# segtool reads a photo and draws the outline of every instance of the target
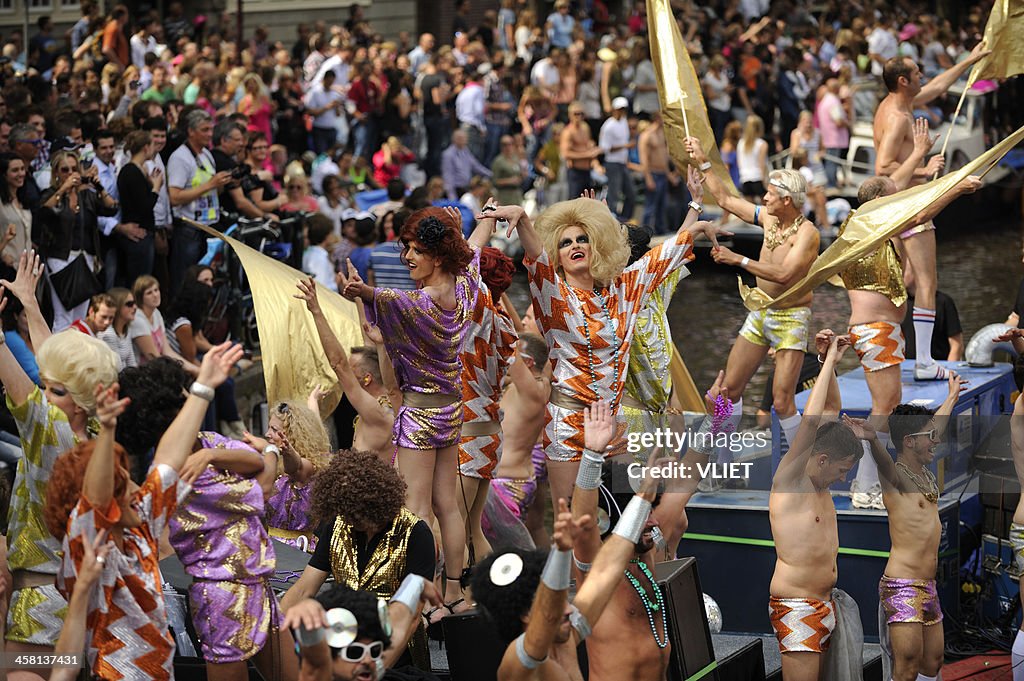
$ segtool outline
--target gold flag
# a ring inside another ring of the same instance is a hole
[[[272,405],[281,400],[296,400],[304,404],[314,387],[321,385],[332,389],[322,402],[322,413],[331,413],[340,401],[341,393],[336,376],[328,361],[320,342],[313,319],[303,302],[292,297],[299,292],[296,287],[298,280],[309,276],[203,224],[185,219],[190,225],[226,242],[239,258],[249,282],[257,321],[268,404]],[[348,348],[363,344],[356,304],[317,283],[318,298],[324,314],[343,347]]]
[[[1024,42],[1020,39],[1024,31],[1024,0],[996,0],[990,14],[984,33],[984,43],[993,52],[979,61],[973,66],[968,81],[967,90],[979,79],[1001,79],[1024,73]]]
[[[698,389],[676,346],[672,344],[672,355],[670,361],[670,372],[672,380],[672,384],[683,410],[700,413],[706,413],[706,405],[702,394]]]
[[[806,276],[791,288],[776,298],[772,298],[762,290],[745,286],[740,278],[739,288],[744,303],[749,310],[760,310],[771,306],[785,307],[802,297],[833,276],[843,271],[854,262],[874,252],[889,239],[905,230],[908,224],[922,211],[956,186],[962,180],[970,175],[983,175],[996,165],[1002,157],[1024,139],[1024,126],[1000,143],[960,169],[939,179],[888,196],[875,199],[865,204],[849,217],[843,232],[830,247],[819,256]]]
[[[678,26],[672,13],[670,0],[646,0],[651,57],[656,71],[661,109],[670,156],[685,180],[685,166],[691,161],[685,146],[686,129],[688,124],[690,134],[700,140],[712,165],[712,170],[733,194],[739,195],[721,159],[705,105],[700,82],[694,69]]]

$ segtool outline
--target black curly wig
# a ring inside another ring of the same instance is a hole
[[[529,614],[540,580],[548,555],[545,551],[526,551],[517,549],[495,551],[472,569],[471,590],[474,598],[496,627],[498,634],[506,644],[517,638],[524,630],[522,618]],[[490,570],[495,560],[509,553],[514,553],[523,560],[523,570],[514,582],[506,586],[497,586],[490,581]]]
[[[127,367],[119,374],[120,398],[131,398],[129,405],[118,421],[115,440],[125,448],[132,464],[132,477],[139,485],[145,479],[145,465],[149,452],[153,449],[185,403],[191,379],[179,362],[168,358],[159,358],[139,367]]]
[[[355,528],[360,529],[392,522],[398,515],[404,504],[406,489],[406,483],[397,470],[385,463],[374,453],[356,450],[343,450],[334,454],[327,466],[314,477],[311,495],[311,510],[314,516],[322,520],[340,517]]]
[[[391,638],[384,630],[381,624],[378,612],[378,600],[373,594],[363,591],[357,591],[343,583],[336,583],[329,588],[319,594],[314,598],[328,611],[337,608],[343,608],[351,612],[358,624],[357,639],[363,638],[383,643],[386,650],[391,644]]]
[[[650,227],[631,224],[626,224],[630,249],[630,256],[628,264],[631,265],[644,256],[650,249],[650,243],[653,235],[653,231]]]

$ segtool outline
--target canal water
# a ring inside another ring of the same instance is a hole
[[[1024,271],[1021,261],[1023,224],[1014,206],[1004,212],[1013,217],[980,223],[940,224],[938,232],[937,264],[940,290],[952,297],[957,306],[966,344],[977,330],[989,324],[1004,321],[1013,306]],[[705,250],[698,250],[698,260],[691,268],[691,275],[679,284],[669,310],[669,319],[674,340],[698,388],[702,391],[710,385],[720,369],[724,369],[731,347],[747,313],[739,296],[736,277],[739,269],[715,265]],[[826,284],[814,291],[812,334],[823,327],[845,332],[850,310],[846,290]],[[744,394],[745,412],[751,413],[761,401],[771,365],[770,358],[755,375]],[[520,271],[508,293],[521,313],[529,303],[529,292],[525,275]],[[840,373],[856,367],[856,356],[849,351],[840,368]],[[747,275],[744,281],[753,286],[753,277]]]

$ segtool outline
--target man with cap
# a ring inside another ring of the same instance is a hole
[[[628,122],[626,117],[629,106],[628,100],[624,97],[616,97],[612,103],[612,116],[604,121],[600,130],[598,143],[604,154],[606,171],[608,179],[607,205],[621,222],[628,222],[632,219],[635,205],[635,190],[627,166],[629,150],[636,144],[631,139]],[[620,210],[619,199],[623,200]]]
[[[294,630],[300,660],[300,678],[309,681],[369,681],[383,678],[385,670],[398,662],[418,624],[420,611],[428,603],[439,605],[442,600],[433,584],[419,575],[408,574],[388,604],[368,591],[357,591],[342,583],[336,584],[314,598],[303,600],[287,610],[283,626]]]

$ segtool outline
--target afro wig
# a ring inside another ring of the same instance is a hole
[[[471,580],[471,590],[474,598],[495,625],[499,635],[506,644],[517,638],[524,630],[522,620],[529,612],[539,585],[541,576],[548,554],[542,551],[526,551],[519,549],[513,549],[506,551],[496,551],[487,557],[474,568]],[[512,583],[505,586],[494,585],[490,577],[491,567],[498,558],[510,553],[517,555],[523,560],[523,570]]]
[[[630,246],[619,222],[602,202],[587,198],[581,198],[557,203],[546,209],[538,218],[535,227],[541,238],[550,263],[556,269],[560,269],[558,244],[565,229],[574,226],[581,228],[589,237],[591,248],[591,274],[595,281],[603,285],[608,285],[619,276],[628,263],[630,255]]]
[[[159,358],[139,367],[127,367],[119,375],[120,397],[132,399],[124,413],[118,420],[116,435],[117,442],[125,448],[133,462],[133,479],[140,484],[145,475],[142,464],[183,406],[186,400],[190,378],[180,363],[168,358]]]
[[[362,528],[388,523],[398,516],[404,504],[406,489],[406,483],[397,470],[386,464],[374,453],[356,450],[342,450],[335,454],[326,468],[314,477],[311,498],[312,513],[321,520],[340,517],[355,528]]]

